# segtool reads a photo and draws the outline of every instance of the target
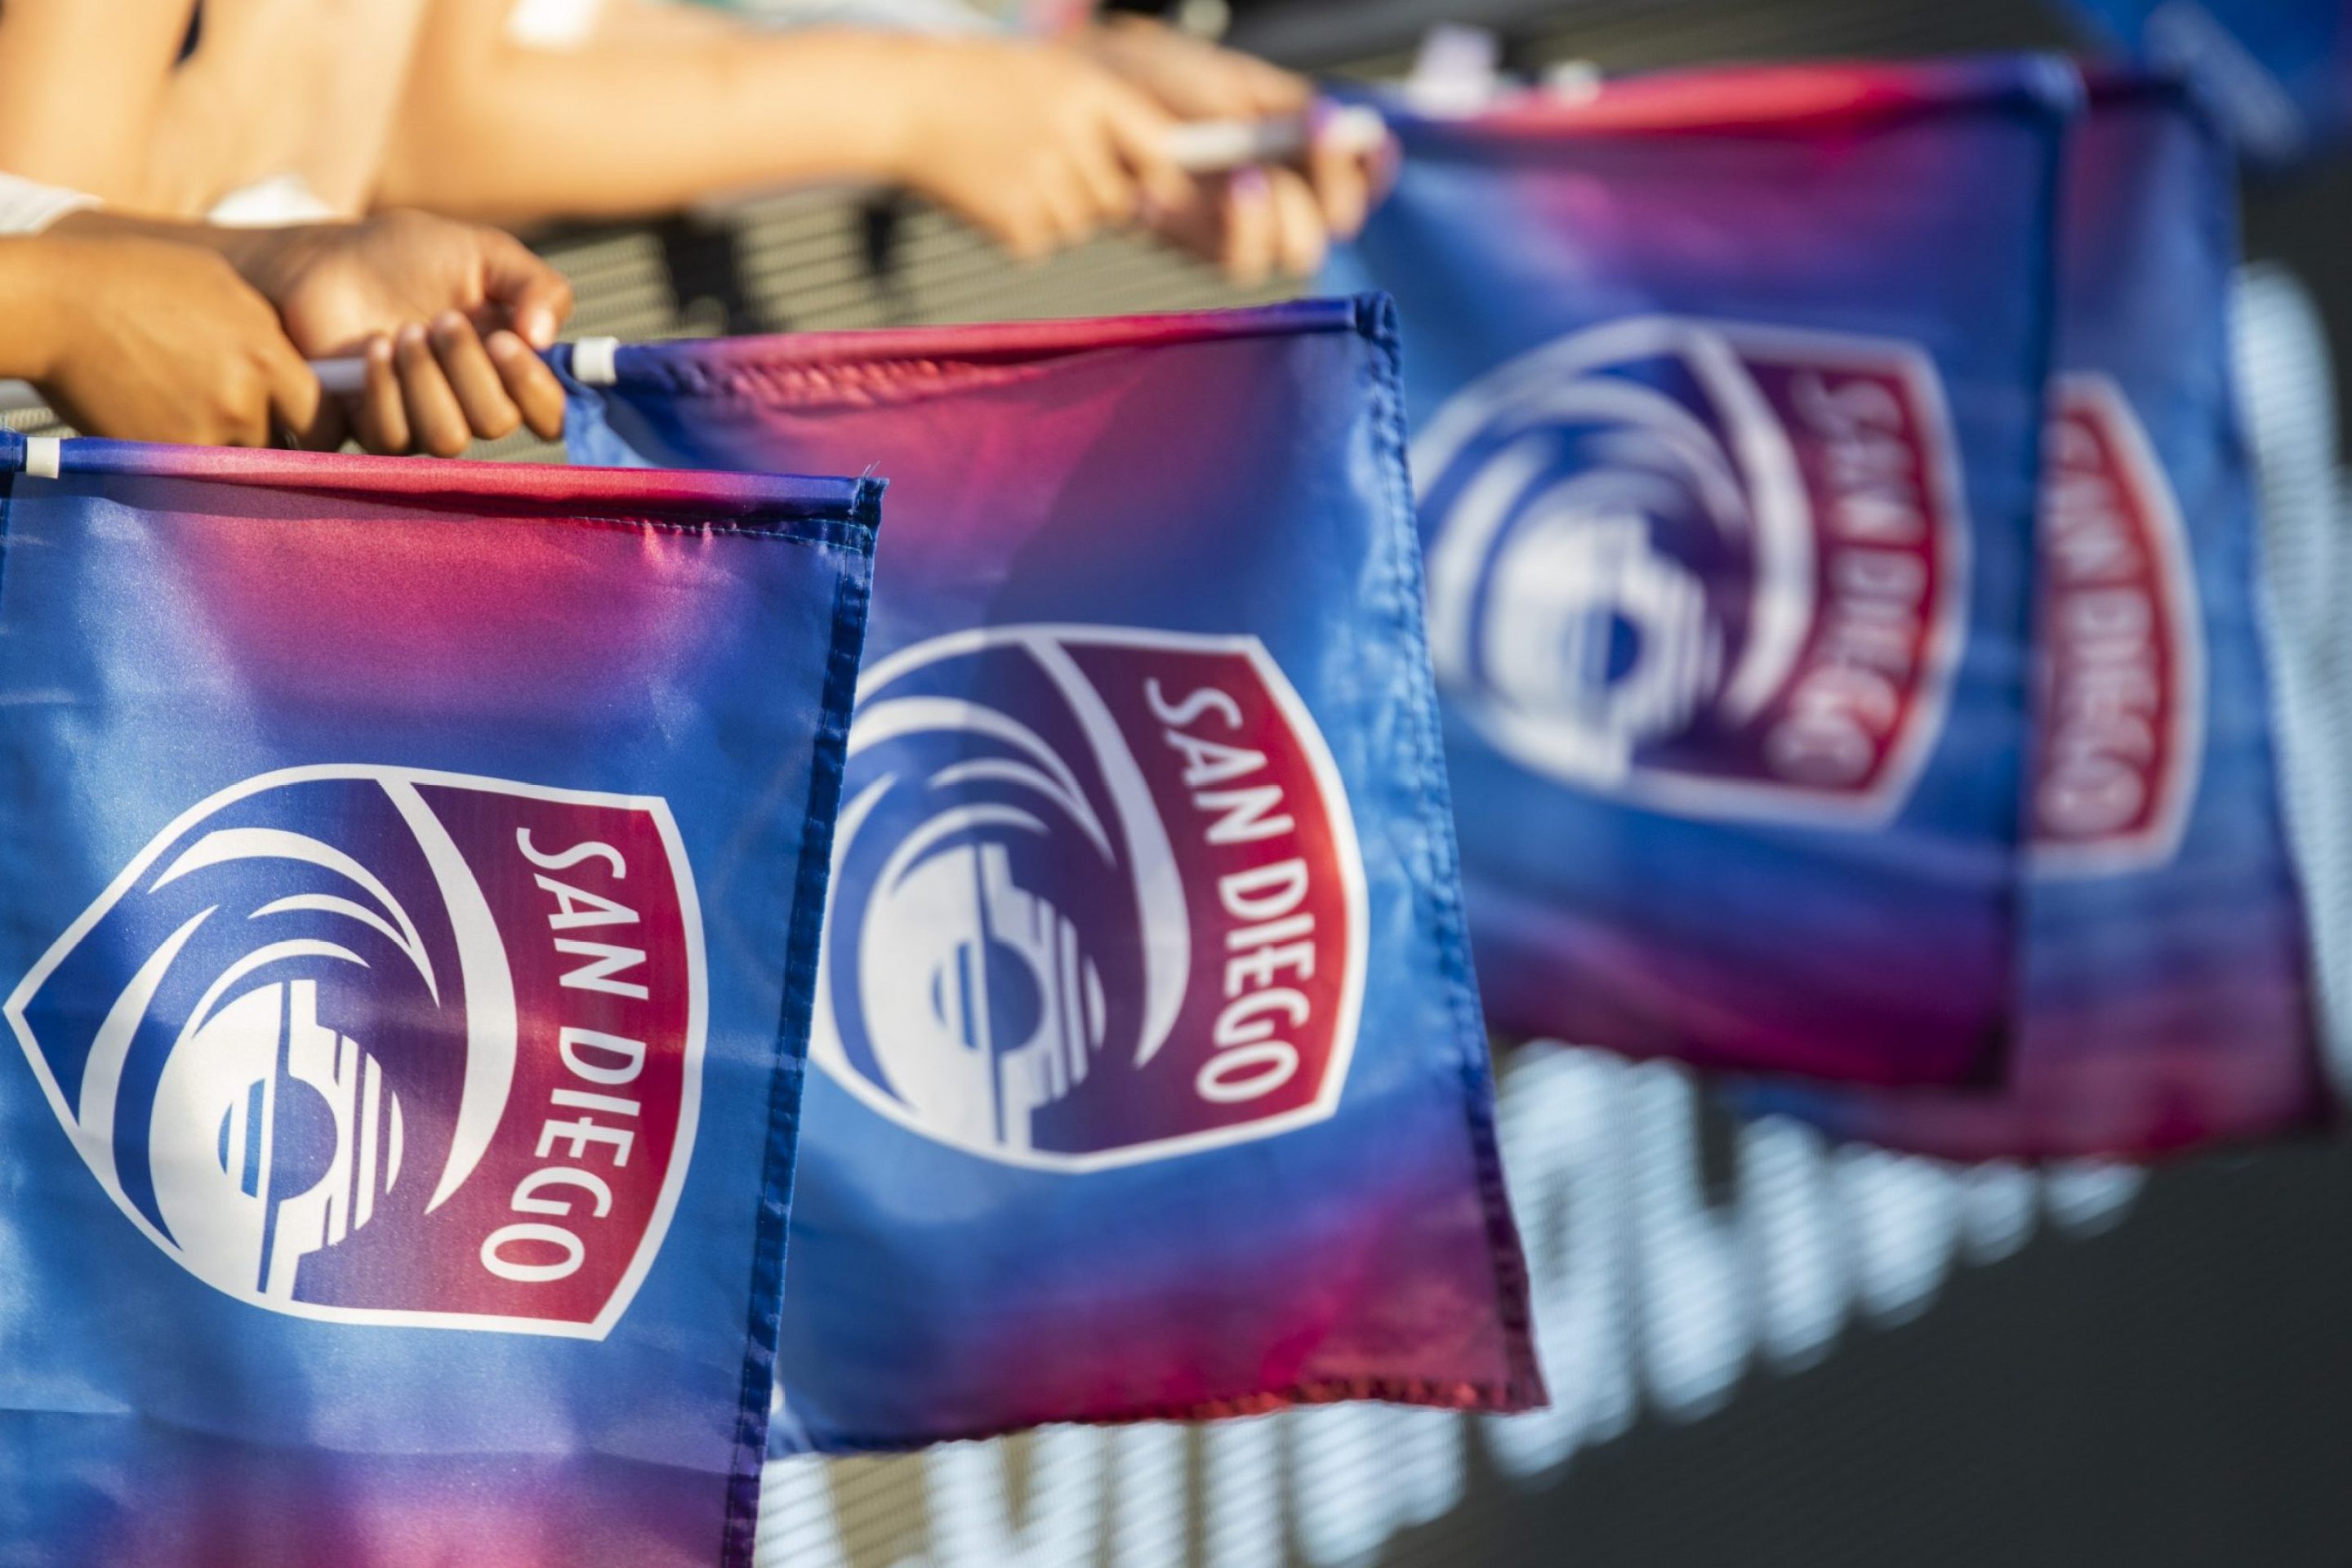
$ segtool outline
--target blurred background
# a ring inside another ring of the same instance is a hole
[[[2344,1565],[2352,1548],[2352,1153],[2321,1144],[2138,1170],[1967,1168],[1830,1144],[1790,1123],[1734,1123],[1681,1073],[1542,1043],[1498,1041],[1507,1157],[1535,1273],[1538,1319],[1555,1407],[1507,1421],[1356,1405],[1193,1428],[1067,1429],[900,1458],[772,1466],[760,1561],[796,1568],[1271,1568],[1357,1564],[1771,1565]],[[531,236],[579,290],[569,334],[651,338],[1186,309],[1244,301],[1213,269],[1141,238],[1115,238],[1024,268],[953,219],[911,200],[803,193],[634,226],[571,228]],[[1189,0],[1167,13],[1290,67],[1349,78],[1402,76],[1436,23],[1489,30],[1506,68],[1535,77],[1582,61],[1609,73],[1700,62],[2083,46],[2072,12],[2040,0]],[[2352,169],[2340,157],[2252,183],[2240,350],[2271,509],[2341,527],[2340,415],[2326,364],[2352,363]],[[475,455],[560,460],[559,450],[522,436]]]

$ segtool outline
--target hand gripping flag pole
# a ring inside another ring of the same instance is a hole
[[[1168,152],[1179,166],[1192,174],[1221,174],[1251,164],[1295,161],[1315,145],[1365,156],[1378,152],[1389,138],[1385,123],[1376,112],[1360,105],[1333,107],[1322,116],[1278,117],[1263,121],[1215,120],[1183,122],[1173,128]],[[364,387],[365,362],[358,356],[336,356],[310,362],[324,393],[332,395],[354,395]],[[38,391],[25,382],[0,381],[0,415],[31,412],[46,405]],[[721,201],[704,204],[703,210],[719,214],[751,198],[740,192]]]

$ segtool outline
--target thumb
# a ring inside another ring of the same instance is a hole
[[[1199,195],[1196,182],[1177,161],[1171,150],[1177,121],[1150,100],[1121,85],[1121,89],[1110,98],[1107,113],[1108,128],[1121,156],[1157,210],[1163,213],[1181,211]]]
[[[279,337],[266,352],[264,368],[272,415],[279,427],[297,446],[310,449],[328,449],[341,443],[341,413],[324,395],[313,371],[292,343]]]
[[[512,237],[498,230],[485,229],[481,232],[486,302],[500,310],[516,333],[533,348],[541,351],[552,345],[562,324],[569,317],[573,304],[572,286],[562,274]]]

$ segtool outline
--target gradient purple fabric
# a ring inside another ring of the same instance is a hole
[[[1953,1158],[2138,1155],[2273,1137],[2314,1126],[2327,1115],[2299,879],[2284,839],[2268,676],[2256,599],[2254,498],[2231,381],[2228,294],[2237,254],[2234,178],[2227,149],[2184,89],[2161,81],[2096,81],[2090,113],[2069,145],[2060,341],[2040,524],[2035,720],[2018,1043],[2004,1089],[1995,1095],[1820,1094],[1789,1087],[1758,1090],[1755,1103],[1806,1115],[1840,1134]]]
[[[2080,85],[2062,61],[2028,58],[1928,64],[1725,68],[1613,82],[1587,101],[1532,93],[1467,119],[1395,116],[1406,159],[1396,191],[1335,268],[1340,281],[1390,289],[1411,326],[1406,380],[1435,656],[1481,989],[1499,1027],[1710,1067],[1896,1086],[1998,1083],[2013,1048],[2033,508],[2054,289],[2053,233],[2061,143]]]
[[[898,1447],[1057,1421],[1198,1417],[1349,1397],[1510,1410],[1541,1397],[1528,1339],[1524,1269],[1496,1166],[1486,1047],[1460,922],[1453,838],[1423,630],[1391,311],[1369,298],[1187,316],[805,336],[621,349],[614,384],[575,387],[570,442],[581,458],[756,468],[824,467],[887,477],[890,511],[847,781],[785,1297],[778,1450]]]
[[[878,486],[854,479],[656,474],[66,442],[28,473],[25,442],[0,439],[0,959],[14,1042],[0,1073],[0,1563],[163,1568],[741,1568],[751,1561],[814,969],[866,594]]]

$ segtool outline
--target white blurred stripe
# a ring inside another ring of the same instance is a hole
[[[2243,270],[2235,297],[2235,351],[2243,416],[2259,477],[2262,518],[2260,592],[2270,658],[2275,730],[2290,841],[2302,876],[2328,1062],[2339,1094],[2352,1090],[2352,795],[2343,784],[2352,767],[2352,575],[2344,483],[2336,449],[2336,405],[2324,324],[2304,285],[2283,266],[2265,263]]]

